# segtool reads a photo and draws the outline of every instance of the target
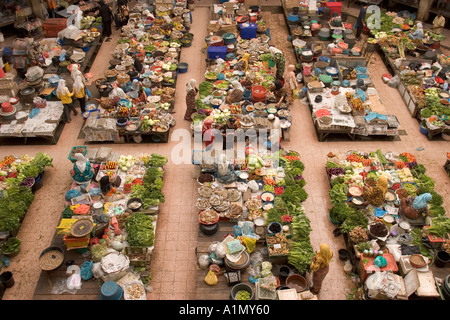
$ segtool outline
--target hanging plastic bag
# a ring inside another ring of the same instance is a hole
[[[217,285],[218,281],[218,279],[214,271],[210,270],[209,270],[205,278],[206,285],[207,284],[211,286]]]
[[[292,93],[294,101],[295,100],[299,98],[299,91],[298,89],[294,89]]]
[[[252,253],[255,249],[256,247],[256,240],[255,238],[251,238],[249,237],[243,236],[243,241],[245,246],[248,253]]]

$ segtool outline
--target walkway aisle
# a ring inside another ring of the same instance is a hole
[[[194,167],[191,162],[192,139],[191,122],[183,119],[186,108],[185,99],[186,93],[185,86],[191,78],[196,79],[198,86],[203,80],[206,66],[205,55],[201,52],[205,44],[206,31],[209,21],[209,7],[196,7],[192,13],[193,21],[190,31],[194,36],[191,47],[182,48],[180,62],[188,62],[188,71],[178,75],[177,81],[174,114],[176,125],[173,129],[169,143],[165,144],[158,144],[156,152],[167,155],[169,159],[166,169],[163,191],[167,200],[161,207],[155,238],[155,247],[152,257],[152,283],[153,292],[148,295],[148,299],[177,300],[191,299],[195,301],[197,260],[195,250],[197,243],[198,217],[194,210],[195,206],[198,184],[194,176]],[[179,153],[172,150],[178,150],[183,145],[185,153]],[[180,157],[182,157],[182,163],[178,162]]]

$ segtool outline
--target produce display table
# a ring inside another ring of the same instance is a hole
[[[329,210],[329,219],[338,227],[332,232],[337,236],[342,234],[352,267],[351,271],[359,276],[360,281],[365,285],[366,293],[370,299],[393,299],[404,300],[419,297],[440,298],[436,294],[438,285],[424,272],[431,272],[436,278],[447,271],[432,260],[441,248],[438,241],[434,239],[435,233],[430,228],[434,225],[448,222],[442,198],[431,186],[425,187],[424,180],[433,182],[426,174],[425,166],[417,163],[415,156],[408,153],[394,154],[390,152],[383,154],[379,148],[376,152],[367,152],[351,151],[339,154],[331,152],[327,155],[326,171],[331,187],[329,194],[332,206]],[[432,199],[421,209],[412,206],[427,193],[432,194]],[[385,180],[387,185],[386,193],[382,192]],[[416,260],[414,265],[411,257],[414,253]],[[411,259],[410,263],[404,260]],[[415,271],[420,276],[415,276]],[[443,237],[439,241],[444,241]]]
[[[49,141],[53,144],[56,144],[64,126],[62,122],[63,112],[63,104],[59,101],[48,101],[46,107],[38,110],[40,112],[31,119],[29,116],[32,109],[27,110],[24,106],[17,107],[25,116],[22,121],[14,120],[7,120],[1,119],[0,122],[1,125],[0,130],[0,138],[18,138],[23,139],[25,145],[30,137],[31,139],[38,138],[42,138]]]

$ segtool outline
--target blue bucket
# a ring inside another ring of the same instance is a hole
[[[181,73],[186,73],[188,70],[188,63],[182,62],[178,64],[178,72]]]
[[[123,294],[123,290],[122,289],[119,285],[112,281],[108,281],[103,284],[101,288],[100,299],[101,300],[121,300]]]

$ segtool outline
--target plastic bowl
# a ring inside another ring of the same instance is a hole
[[[286,280],[286,286],[287,286],[292,289],[294,289],[298,292],[301,292],[306,290],[307,286],[307,280],[302,276],[298,274],[293,274],[289,276],[288,276]]]

